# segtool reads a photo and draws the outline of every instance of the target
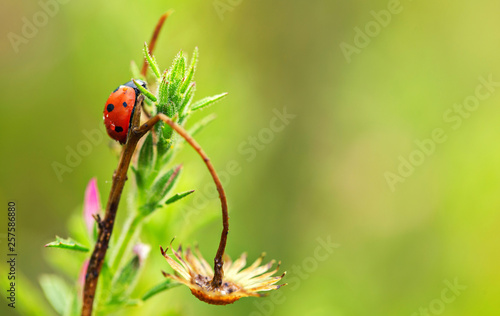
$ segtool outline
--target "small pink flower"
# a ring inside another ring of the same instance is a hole
[[[83,214],[88,233],[92,236],[95,220],[93,217],[94,214],[100,214],[102,209],[100,200],[99,191],[98,191],[96,178],[92,178],[88,184],[85,191],[84,206],[84,214]]]
[[[133,248],[133,253],[138,256],[140,264],[142,265],[145,260],[146,260],[151,249],[151,248],[149,245],[138,242]]]

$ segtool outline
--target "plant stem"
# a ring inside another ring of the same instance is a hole
[[[99,276],[109,244],[115,221],[115,219],[123,188],[127,179],[127,172],[133,155],[138,142],[145,133],[134,133],[139,124],[140,116],[140,106],[137,106],[132,121],[131,128],[127,142],[124,147],[117,168],[114,173],[112,185],[106,209],[104,220],[98,219],[99,232],[97,241],[90,259],[86,274],[83,297],[82,316],[91,316]],[[140,95],[138,99],[139,104],[143,104],[144,96]]]
[[[149,49],[149,54],[152,55],[156,42],[162,27],[164,23],[168,17],[173,11],[169,10],[161,16],[157,23],[157,24],[151,38],[150,43],[148,47]],[[147,71],[148,67],[148,63],[146,59],[145,57],[141,73],[145,78]]]
[[[119,241],[119,245],[116,253],[110,264],[113,268],[116,264],[116,272],[119,268],[121,266],[121,262],[125,254],[130,247],[131,242],[140,230],[141,224],[144,218],[141,214],[137,214],[133,217],[132,221],[128,222],[124,228],[123,233],[123,237]]]
[[[218,249],[214,259],[214,276],[211,285],[213,288],[217,288],[222,284],[223,274],[223,257],[225,250],[229,228],[229,220],[226,195],[216,171],[207,155],[200,146],[184,129],[184,128],[177,124],[165,115],[160,113],[144,124],[141,128],[145,126],[150,128],[156,124],[157,122],[161,120],[168,124],[173,129],[191,145],[201,157],[205,163],[212,177],[218,191],[221,203],[223,228]]]

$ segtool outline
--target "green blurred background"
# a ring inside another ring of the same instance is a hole
[[[25,276],[18,282],[18,305],[27,300],[22,291],[45,273],[59,273],[47,261],[59,252],[42,247],[56,235],[67,236],[70,217],[80,215],[85,186],[91,177],[97,177],[104,203],[117,157],[110,151],[107,139],[99,143],[81,163],[59,181],[51,164],[66,161],[67,146],[74,149],[85,138],[83,132],[102,126],[102,108],[111,90],[130,79],[130,60],[141,61],[141,49],[161,13],[171,8],[176,11],[168,20],[155,52],[161,67],[167,67],[179,49],[191,54],[196,45],[200,48],[196,99],[228,90],[230,97],[191,118],[191,123],[213,112],[219,117],[197,137],[220,171],[236,159],[242,171],[227,184],[231,213],[231,228],[227,251],[233,258],[247,250],[251,261],[265,250],[270,258],[281,259],[292,286],[282,288],[280,300],[247,298],[227,307],[210,306],[193,298],[187,288],[176,288],[155,297],[142,308],[130,308],[128,314],[179,315],[421,315],[420,308],[428,308],[431,315],[497,315],[499,311],[499,214],[500,202],[499,87],[494,87],[491,96],[481,101],[456,130],[442,116],[476,92],[481,77],[500,81],[500,34],[499,3],[494,1],[403,1],[387,26],[377,31],[371,11],[387,10],[392,1],[193,1],[126,1],[69,1],[16,52],[8,39],[9,31],[20,35],[24,22],[41,9],[37,1],[3,1],[0,16],[2,35],[0,50],[1,86],[1,201],[17,201],[18,271]],[[163,227],[161,214],[146,226],[145,241],[153,245],[145,275],[146,280],[161,280],[160,270],[169,268],[157,249],[158,244],[167,245],[174,235],[185,245],[198,241],[206,258],[214,256],[221,227],[219,217],[188,235],[185,225]],[[442,128],[448,137],[392,191],[383,174],[397,171],[401,156],[406,159],[419,148],[414,141],[428,139],[435,128]],[[258,137],[283,106],[296,116],[250,159],[238,149],[250,137]],[[208,174],[192,150],[187,148],[175,159],[185,167],[178,189],[198,189],[210,184]],[[344,42],[353,45],[357,26],[363,31],[368,24],[374,27],[370,42],[347,60],[339,46]],[[323,260],[314,259],[319,238],[341,245]],[[455,279],[466,288],[457,295],[448,290],[448,300],[441,295]],[[217,201],[213,199],[205,209],[218,215]],[[194,202],[189,198],[176,206],[183,210]],[[0,235],[5,233],[6,213],[1,218]],[[1,235],[2,262],[5,258],[5,235]],[[2,315],[11,312],[2,300]],[[123,203],[119,221],[127,214]]]

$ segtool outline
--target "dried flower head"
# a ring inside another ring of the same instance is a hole
[[[166,252],[169,249],[164,250],[160,247],[162,254],[167,260],[169,264],[174,270],[176,274],[170,274],[163,272],[164,276],[174,280],[189,287],[193,295],[202,301],[210,304],[219,305],[224,305],[232,303],[243,297],[253,296],[258,297],[265,296],[260,292],[278,289],[285,284],[275,285],[285,276],[286,272],[279,276],[272,276],[279,270],[279,263],[274,270],[268,272],[275,262],[275,259],[264,265],[261,265],[264,255],[260,257],[251,265],[245,269],[243,269],[246,264],[246,253],[243,254],[234,262],[226,255],[224,259],[222,284],[218,287],[214,287],[212,283],[214,272],[212,268],[202,256],[196,247],[196,257],[192,252],[188,247],[184,256],[180,246],[178,251],[172,250],[178,262],[170,257]]]

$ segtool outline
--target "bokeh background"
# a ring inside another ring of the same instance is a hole
[[[500,82],[500,18],[500,3],[493,1],[401,1],[399,6],[392,1],[228,1],[67,1],[36,34],[15,49],[7,35],[12,32],[22,36],[23,25],[42,9],[37,1],[3,1],[0,15],[1,114],[0,196],[5,209],[8,200],[17,201],[18,273],[22,274],[17,286],[19,307],[30,299],[22,293],[32,287],[39,292],[38,279],[41,274],[57,273],[69,281],[77,277],[54,268],[49,262],[59,260],[60,251],[42,248],[57,235],[68,236],[70,223],[80,216],[85,186],[91,177],[97,177],[104,204],[117,160],[106,139],[100,142],[59,182],[51,163],[65,163],[68,147],[74,149],[85,138],[84,133],[102,125],[102,107],[111,90],[130,78],[129,61],[141,62],[142,43],[148,39],[159,15],[170,8],[175,10],[162,33],[155,53],[161,66],[166,68],[179,50],[191,54],[196,45],[201,50],[197,74],[197,98],[228,91],[230,97],[191,118],[191,123],[213,112],[219,117],[197,137],[220,171],[235,159],[242,169],[227,185],[231,212],[231,227],[227,252],[234,257],[247,250],[250,261],[266,250],[269,257],[282,260],[282,269],[298,282],[282,289],[279,301],[249,298],[225,307],[211,306],[195,300],[186,288],[176,288],[157,296],[140,308],[130,308],[125,315],[420,315],[424,307],[432,315],[498,315],[499,310],[500,143],[500,86],[490,85],[490,95],[462,113],[463,121],[458,128],[443,117],[468,100],[472,102],[482,78]],[[198,241],[204,255],[210,258],[215,252],[221,227],[216,200],[211,200],[205,211],[213,216],[202,225],[161,225],[165,215],[157,215],[145,228],[144,241],[153,245],[141,290],[161,279],[160,269],[169,269],[156,247],[168,244],[174,235],[185,245]],[[175,159],[185,166],[179,189],[203,188],[211,182],[198,157],[188,147]],[[447,140],[439,144],[391,188],[386,179],[387,172],[397,174],[403,159],[419,155],[417,142],[429,139],[436,128],[443,129]],[[240,149],[251,148],[248,137],[260,137],[277,110],[285,108],[296,117],[267,143],[260,145],[253,160]],[[347,59],[340,43],[354,45],[358,27],[365,34],[367,25],[373,34]],[[340,245],[325,258],[314,257],[320,238]],[[378,31],[372,12],[399,8]],[[4,262],[6,214],[0,216],[2,257]],[[458,283],[467,289],[446,292],[446,281]],[[182,213],[194,203],[188,199],[175,207]],[[16,314],[1,300],[1,315]],[[126,216],[126,203],[122,203],[119,221]]]

